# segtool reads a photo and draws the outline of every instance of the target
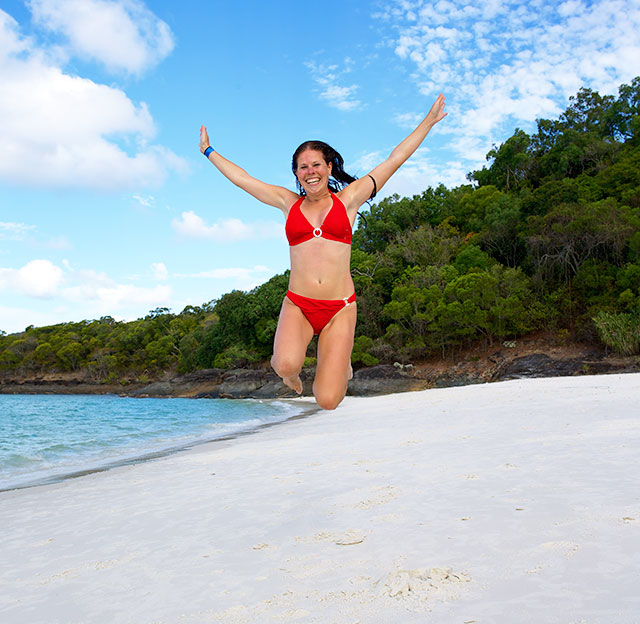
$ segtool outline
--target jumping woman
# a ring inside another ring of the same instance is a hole
[[[375,195],[398,169],[419,147],[433,126],[447,115],[444,111],[445,99],[442,93],[418,127],[392,151],[388,158],[361,179],[355,179],[344,171],[342,156],[322,141],[307,141],[298,147],[292,158],[292,169],[296,179],[299,195],[283,187],[267,184],[251,176],[244,170],[212,149],[205,125],[200,128],[200,150],[217,169],[233,183],[260,201],[281,210],[286,218],[285,232],[290,246],[291,269],[288,290],[282,305],[275,337],[271,365],[286,385],[298,393],[302,392],[301,372],[308,345],[314,335],[318,335],[316,376],[312,387],[317,404],[324,409],[335,409],[345,396],[352,371],[350,362],[357,316],[354,286],[350,272],[352,229],[360,206]]]

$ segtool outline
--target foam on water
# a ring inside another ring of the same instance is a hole
[[[279,401],[208,399],[140,399],[112,396],[58,395],[0,395],[0,491],[14,488],[53,482],[75,475],[160,456],[201,443],[249,431],[268,424],[280,422],[302,413],[303,407]]]

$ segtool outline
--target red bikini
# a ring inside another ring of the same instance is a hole
[[[290,246],[294,246],[315,238],[322,238],[351,245],[352,237],[351,225],[344,205],[336,195],[331,193],[333,201],[332,206],[320,227],[314,228],[309,222],[301,211],[301,207],[304,197],[297,200],[291,208],[286,223],[285,230]],[[311,325],[315,334],[319,334],[337,313],[345,307],[356,301],[355,292],[348,298],[336,300],[322,300],[309,298],[287,290],[287,296],[302,312]]]
[[[335,194],[331,193],[333,201],[332,206],[320,227],[314,228],[309,222],[301,211],[301,207],[304,197],[302,197],[294,203],[289,212],[285,228],[286,235],[291,247],[312,239],[320,237],[330,240],[350,244],[352,240],[352,228],[346,212],[345,206]]]

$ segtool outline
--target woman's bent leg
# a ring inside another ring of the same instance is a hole
[[[274,370],[282,379],[284,384],[300,394],[302,390],[302,384],[299,375],[303,365],[308,345],[313,336],[313,329],[300,309],[287,298],[285,298],[282,305],[274,341],[274,351],[271,360],[271,364]]]
[[[313,390],[318,405],[324,409],[335,409],[343,399],[346,393],[348,382],[351,376],[351,359],[357,315],[356,304],[354,303],[337,313],[331,321],[320,333],[318,340],[317,367]]]

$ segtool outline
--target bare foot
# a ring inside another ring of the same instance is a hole
[[[298,394],[302,394],[302,383],[299,375],[295,375],[297,376],[282,379],[284,384],[293,390]]]

